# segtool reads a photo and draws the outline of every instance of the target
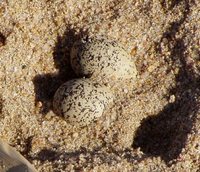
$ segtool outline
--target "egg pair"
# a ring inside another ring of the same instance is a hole
[[[63,115],[68,122],[72,124],[77,124],[83,126],[87,125],[93,121],[97,120],[105,111],[109,105],[113,102],[114,98],[113,94],[110,89],[100,84],[94,79],[99,77],[103,78],[107,81],[111,80],[115,82],[121,81],[129,79],[134,79],[136,76],[136,68],[134,63],[131,57],[125,50],[125,49],[114,41],[111,41],[105,38],[94,38],[86,41],[82,40],[75,43],[72,48],[70,56],[71,56],[71,65],[74,71],[78,76],[85,77],[90,77],[87,79],[75,79],[67,82],[60,86],[60,87],[56,92],[54,98],[53,104],[54,112],[60,115]]]

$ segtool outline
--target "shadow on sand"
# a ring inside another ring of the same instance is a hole
[[[173,164],[173,160],[177,158],[186,144],[187,138],[188,135],[191,131],[200,108],[200,103],[195,99],[200,95],[195,86],[189,82],[185,82],[173,90],[175,93],[176,101],[165,106],[163,110],[157,115],[148,117],[142,121],[140,126],[137,130],[133,145],[134,148],[140,147],[142,151],[146,154],[150,156],[159,156],[165,161],[167,165]]]
[[[167,104],[160,113],[153,116],[148,117],[142,121],[140,126],[136,132],[136,136],[134,137],[133,148],[140,148],[146,155],[150,156],[159,156],[170,166],[174,161],[180,154],[182,150],[186,145],[188,135],[191,131],[194,124],[200,108],[200,104],[198,100],[197,100],[200,94],[198,87],[199,83],[199,78],[194,78],[194,76],[191,72],[191,66],[187,66],[187,59],[186,48],[184,45],[184,35],[181,39],[176,39],[175,36],[181,26],[187,17],[190,11],[189,4],[186,0],[185,3],[185,11],[183,12],[183,16],[178,22],[173,22],[167,31],[163,35],[161,42],[162,42],[164,38],[168,40],[168,48],[171,49],[171,54],[169,58],[173,60],[174,64],[179,63],[181,66],[180,71],[176,79],[177,86],[170,91],[170,95],[175,95],[176,99],[175,102]],[[159,54],[162,54],[161,46],[160,48],[159,44],[157,50]]]
[[[74,42],[86,35],[86,32],[81,32],[77,34],[73,29],[67,28],[63,36],[58,36],[57,38],[57,42],[55,46],[53,56],[55,68],[58,69],[58,73],[51,73],[40,75],[35,76],[33,80],[34,85],[35,99],[35,104],[37,104],[37,102],[42,102],[42,108],[40,109],[40,113],[45,114],[52,110],[52,103],[53,97],[56,91],[59,87],[59,86],[65,82],[74,78],[76,78],[76,76],[71,67],[70,62],[70,50]]]

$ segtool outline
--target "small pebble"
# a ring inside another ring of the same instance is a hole
[[[128,94],[126,93],[128,93],[128,89],[124,89],[124,93]]]
[[[72,137],[75,138],[79,137],[78,136],[78,133],[73,133]]]
[[[40,107],[38,108],[42,107],[42,102],[40,101],[37,102],[37,107]]]
[[[175,95],[171,95],[169,99],[169,103],[174,103],[176,98]]]

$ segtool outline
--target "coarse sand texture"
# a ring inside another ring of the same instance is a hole
[[[85,0],[78,1],[74,0],[0,0],[0,140],[7,143],[19,152],[40,172],[96,171],[107,172],[141,172],[145,171],[174,172],[200,172],[200,154],[200,0],[194,0],[103,0],[99,1]],[[81,94],[73,85],[79,85],[82,89]],[[78,101],[71,102],[70,96]],[[55,108],[55,100],[60,102]],[[86,116],[81,116],[81,111],[85,112]],[[80,125],[84,119],[87,123]],[[62,95],[54,99],[56,94]],[[84,109],[86,104],[90,109]],[[79,105],[79,101],[85,102]]]

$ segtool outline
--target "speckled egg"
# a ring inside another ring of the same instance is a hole
[[[54,98],[53,104],[54,112],[60,115],[64,116],[64,117],[69,123],[73,124],[77,124],[81,126],[83,126],[87,125],[93,121],[97,120],[103,113],[106,108],[107,108],[109,104],[113,102],[113,94],[108,88],[95,83],[89,79],[75,79],[67,82],[60,86],[58,90],[56,92]]]
[[[124,48],[116,42],[100,37],[102,38],[94,38],[86,40],[82,40],[74,43],[74,44],[71,50],[71,64],[73,69],[77,75],[82,76],[101,76],[107,79],[121,80],[126,79],[135,78],[137,73],[135,65],[133,59],[130,54],[128,54]]]

